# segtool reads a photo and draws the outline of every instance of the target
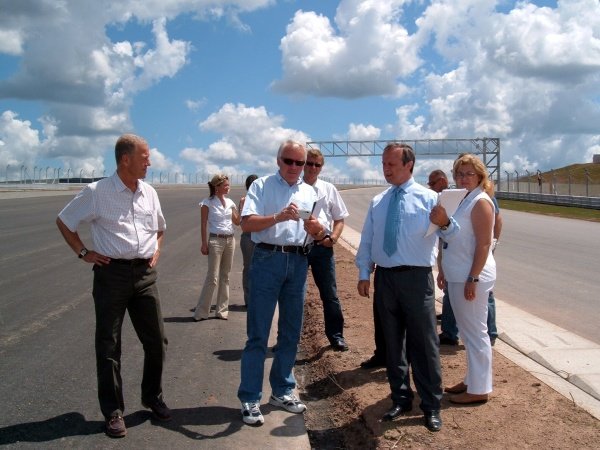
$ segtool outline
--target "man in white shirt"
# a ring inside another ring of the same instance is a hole
[[[144,349],[144,369],[141,387],[142,404],[151,409],[155,418],[164,421],[171,420],[171,413],[163,400],[162,377],[167,341],[164,333],[157,279],[156,267],[166,225],[156,190],[143,181],[150,163],[149,145],[140,137],[128,133],[119,138],[115,146],[117,169],[113,175],[88,185],[59,213],[56,223],[65,240],[82,261],[92,264],[94,273],[93,294],[96,316],[95,343],[97,366],[98,396],[101,410],[106,420],[106,433],[111,437],[124,437],[127,432],[123,419],[124,406],[120,368],[121,346],[121,329],[126,309]],[[90,223],[93,249],[87,250],[77,231],[81,223]]]
[[[348,346],[343,335],[344,318],[337,292],[334,251],[333,247],[337,242],[344,228],[344,220],[349,214],[342,198],[334,185],[318,178],[324,164],[324,158],[319,149],[308,149],[306,165],[305,164],[303,180],[314,188],[319,198],[317,208],[320,208],[318,219],[326,229],[326,236],[314,244],[308,256],[308,263],[312,270],[313,278],[318,289],[323,305],[325,333],[333,349],[337,351],[348,351]]]

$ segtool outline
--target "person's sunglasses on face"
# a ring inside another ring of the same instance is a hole
[[[323,166],[322,165],[321,163],[309,162],[307,160],[306,165],[306,166],[319,168]]]
[[[305,165],[306,163],[306,161],[302,161],[296,160],[289,158],[281,158],[281,159],[285,164],[289,166],[294,165],[301,167]]]

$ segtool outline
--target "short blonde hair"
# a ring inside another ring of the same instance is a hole
[[[494,186],[492,182],[489,178],[488,172],[486,167],[482,161],[474,155],[469,153],[466,153],[461,155],[454,161],[452,173],[456,182],[456,174],[459,168],[463,165],[472,165],[476,174],[479,178],[479,182],[478,184],[490,197],[494,197]]]

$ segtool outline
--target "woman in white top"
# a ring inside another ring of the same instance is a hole
[[[492,246],[495,210],[491,198],[493,194],[493,184],[489,179],[485,165],[478,158],[471,154],[464,154],[454,162],[453,173],[457,188],[465,188],[468,192],[453,217],[460,227],[460,231],[447,239],[442,246],[442,266],[439,271],[437,283],[440,288],[447,287],[451,304],[455,315],[460,334],[465,346],[467,355],[467,373],[464,380],[453,386],[444,388],[446,392],[452,393],[450,402],[462,404],[483,403],[488,400],[488,395],[492,390],[492,351],[487,329],[488,292],[493,289],[496,276],[496,266],[492,251]]]
[[[229,298],[229,276],[233,259],[235,244],[233,225],[240,225],[240,215],[233,201],[226,197],[230,189],[230,184],[227,175],[220,174],[214,176],[209,183],[210,196],[201,202],[201,253],[208,256],[208,268],[204,285],[193,317],[195,321],[207,320],[209,314],[215,288],[218,286],[216,305],[216,317],[227,321]]]

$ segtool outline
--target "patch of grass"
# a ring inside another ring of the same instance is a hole
[[[582,164],[574,164],[561,168],[548,171],[542,173],[543,182],[548,183],[554,179],[557,183],[568,183],[570,179],[573,184],[585,184],[588,180],[593,184],[597,184],[600,180],[600,164],[586,163]],[[533,174],[529,177],[520,175],[519,180],[525,182],[529,180],[532,184],[537,184],[537,174]]]
[[[544,204],[511,200],[499,200],[500,209],[506,209],[525,212],[528,212],[552,216],[600,222],[600,211],[598,210],[576,207],[559,206]]]

